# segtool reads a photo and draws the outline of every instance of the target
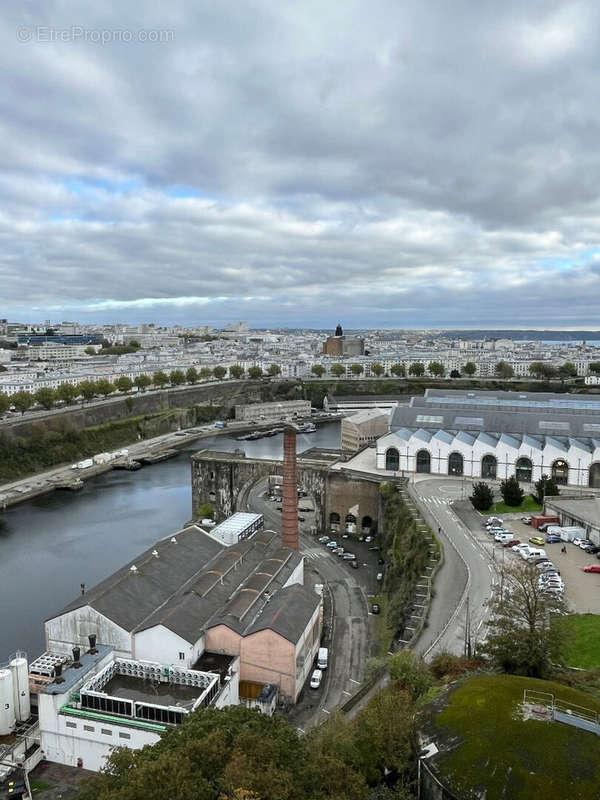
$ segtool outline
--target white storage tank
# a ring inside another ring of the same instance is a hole
[[[13,732],[16,724],[16,720],[14,708],[13,687],[13,678],[11,670],[7,669],[0,669],[0,736],[4,736]]]
[[[29,686],[28,665],[27,659],[22,657],[18,657],[10,661],[9,665],[13,678],[13,686],[14,708],[16,719],[21,722],[28,720],[31,715]]]

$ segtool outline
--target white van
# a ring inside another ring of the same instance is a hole
[[[545,550],[538,548],[530,548],[529,553],[525,556],[528,561],[532,561],[538,558],[542,557],[546,557],[546,553]]]
[[[561,528],[559,532],[562,541],[573,542],[577,537],[582,539],[586,537],[586,533],[584,529],[580,527],[576,526],[567,526]]]
[[[315,669],[312,674],[310,682],[310,687],[313,689],[318,689],[320,686],[323,672],[319,669]]]
[[[320,647],[318,652],[317,663],[317,667],[321,670],[327,669],[328,663],[328,648],[324,647]]]
[[[496,542],[503,544],[507,542],[511,541],[515,538],[513,532],[504,532],[506,533],[496,534],[494,538]]]

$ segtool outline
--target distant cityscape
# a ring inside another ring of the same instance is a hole
[[[339,378],[366,378],[414,376],[491,378],[584,377],[587,383],[598,383],[597,366],[600,359],[600,332],[531,331],[472,331],[354,330],[350,336],[340,324],[329,332],[317,330],[253,329],[244,321],[218,329],[206,324],[193,327],[125,324],[85,325],[75,322],[45,322],[27,324],[0,319],[0,393],[10,396],[23,391],[34,394],[41,389],[56,389],[64,384],[76,385],[88,381],[127,379],[131,381],[161,372],[196,370],[202,379],[211,378],[217,366],[240,376],[252,370],[288,378],[330,377]]]

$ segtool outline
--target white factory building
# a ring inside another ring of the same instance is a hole
[[[427,389],[424,396],[413,397],[408,405],[398,405],[390,415],[389,433],[377,440],[377,468],[382,470],[500,480],[515,475],[520,482],[529,483],[538,480],[542,474],[552,475],[557,484],[600,488],[600,398],[584,395]]]

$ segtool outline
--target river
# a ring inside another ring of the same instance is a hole
[[[54,614],[79,594],[81,582],[90,588],[157,540],[178,530],[191,516],[191,485],[190,455],[196,451],[208,448],[227,451],[243,448],[250,457],[282,458],[282,435],[241,443],[227,436],[212,437],[199,440],[173,459],[146,467],[137,472],[113,471],[89,480],[80,492],[56,492],[14,507],[0,515],[0,664],[17,649],[26,650],[31,660],[44,650],[43,621]],[[298,434],[297,447],[299,452],[311,447],[340,447],[340,423],[332,422],[319,427],[315,434]]]

